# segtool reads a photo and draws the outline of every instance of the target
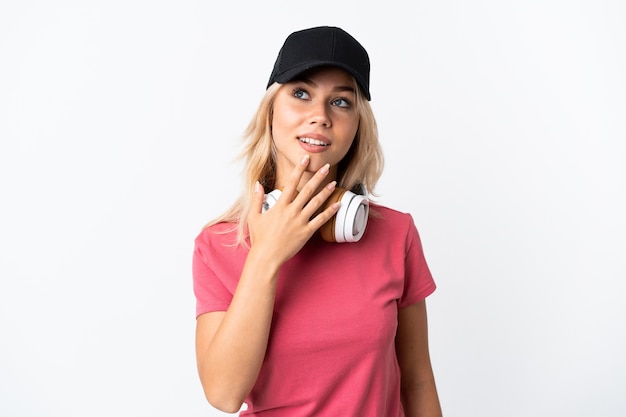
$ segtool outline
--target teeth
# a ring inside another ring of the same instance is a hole
[[[327,146],[327,144],[326,143],[319,140],[314,139],[306,137],[301,137],[303,138],[299,138],[299,139],[301,142],[313,145],[320,146]]]

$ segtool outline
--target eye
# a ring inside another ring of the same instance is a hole
[[[348,100],[344,98],[336,98],[338,99],[334,99],[331,103],[332,105],[344,108],[348,108],[352,107],[352,103]]]
[[[295,97],[299,99],[306,100],[310,98],[310,97],[307,91],[301,88],[296,88],[292,91],[292,95]]]

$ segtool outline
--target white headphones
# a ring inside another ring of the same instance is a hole
[[[340,188],[336,188],[321,209],[325,209],[335,202],[341,202],[341,206],[336,214],[320,228],[321,234],[323,239],[329,242],[356,242],[360,240],[364,233],[367,223],[369,211],[369,202],[366,196],[359,194]],[[265,195],[263,206],[263,212],[267,211],[275,204],[282,193],[279,189],[276,189]],[[366,191],[361,187],[364,195]]]

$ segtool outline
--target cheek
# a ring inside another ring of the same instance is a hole
[[[352,135],[353,141],[356,137],[356,135],[358,131],[359,126],[359,122],[357,121],[354,125],[352,131]]]
[[[349,142],[348,147],[350,147],[356,138],[356,135],[358,131],[359,125],[358,121],[347,124],[345,131],[345,136]]]
[[[283,137],[285,137],[286,133],[286,128],[281,118],[278,118],[274,117],[272,121],[272,137],[275,142],[281,142]]]
[[[272,119],[272,132],[275,138],[277,135],[280,136],[287,134],[295,125],[295,120],[296,115],[289,111],[282,108],[279,112],[274,112]]]
[[[356,135],[358,131],[359,124],[355,123],[350,125],[350,127],[346,128],[345,135],[346,140],[345,140],[342,158],[342,159],[346,157],[352,146],[356,140]]]

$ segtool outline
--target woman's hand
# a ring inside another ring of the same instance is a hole
[[[308,154],[291,174],[277,203],[269,210],[262,214],[264,189],[257,183],[253,198],[252,209],[247,220],[252,245],[228,310],[207,313],[197,317],[196,346],[198,368],[205,394],[210,403],[221,410],[231,413],[238,411],[257,379],[266,353],[273,313],[278,272],[282,264],[298,252],[316,231],[338,211],[339,202],[320,212],[322,206],[335,188],[335,180],[324,186],[329,170],[329,165],[320,168],[298,193],[297,187],[309,162]]]
[[[262,207],[265,189],[257,182],[253,198],[252,209],[247,219],[251,242],[251,250],[261,250],[269,262],[275,262],[276,267],[281,265],[296,254],[319,228],[333,216],[339,208],[340,204],[335,203],[320,213],[316,214],[334,190],[336,185],[336,181],[331,182],[317,192],[329,173],[329,165],[327,164],[314,174],[298,193],[297,187],[309,163],[309,156],[305,155],[301,162],[294,168],[280,197],[274,206],[266,212],[262,214]]]

